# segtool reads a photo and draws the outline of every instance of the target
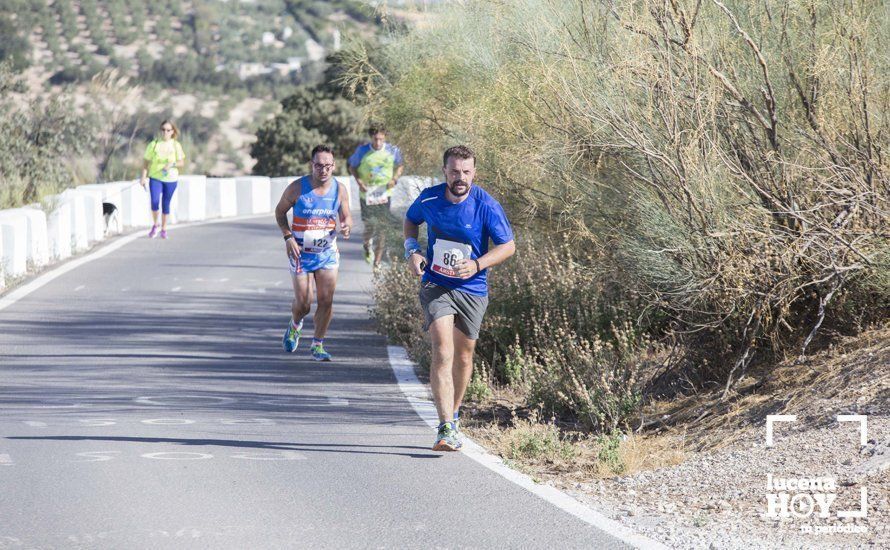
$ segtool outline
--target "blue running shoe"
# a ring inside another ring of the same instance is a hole
[[[455,429],[453,423],[447,422],[440,425],[438,429],[437,438],[432,450],[437,451],[456,451],[460,449],[462,445],[458,432]]]
[[[332,361],[332,355],[325,351],[322,344],[310,346],[311,356],[317,361]]]
[[[299,340],[301,336],[301,330],[297,329],[290,324],[284,335],[283,342],[283,346],[285,351],[291,353],[295,351],[297,347]]]

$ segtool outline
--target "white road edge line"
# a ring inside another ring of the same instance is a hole
[[[492,471],[592,526],[633,547],[643,549],[669,549],[665,545],[642,535],[592,509],[565,493],[553,487],[536,483],[528,476],[506,466],[500,457],[495,456],[465,436],[462,450],[463,454]],[[417,414],[432,428],[436,428],[438,424],[437,413],[426,386],[420,382],[414,371],[414,365],[408,357],[404,348],[399,346],[387,346],[388,358],[400,389],[411,404]]]
[[[39,275],[33,280],[26,284],[11,291],[0,298],[0,312],[26,296],[64,274],[86,263],[103,257],[133,241],[145,236],[144,230],[140,229],[130,234],[123,236],[97,250],[87,252],[81,256]],[[268,213],[230,217],[172,225],[168,230],[204,225],[251,219],[271,215]]]

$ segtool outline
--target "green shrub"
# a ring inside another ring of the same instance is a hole
[[[622,474],[626,468],[621,457],[621,443],[623,435],[619,432],[613,432],[609,434],[604,434],[597,437],[596,443],[599,448],[597,458],[600,464],[616,475]]]
[[[533,420],[517,420],[503,437],[506,439],[503,453],[506,459],[520,461],[548,459],[554,462],[570,460],[577,455],[577,451],[571,442],[564,440],[558,428],[553,424],[543,424]]]
[[[55,93],[47,95],[23,107],[14,94],[25,91],[23,79],[13,72],[11,63],[0,63],[0,132],[4,137],[0,142],[0,174],[4,174],[0,182],[0,209],[15,207],[34,202],[49,194],[56,193],[71,185],[75,178],[74,167],[69,159],[78,157],[85,153],[89,140],[81,139],[85,135],[92,134],[93,130],[88,118],[74,110],[72,98],[68,95]]]
[[[20,30],[18,25],[10,19],[6,14],[0,13],[0,62],[7,60],[11,61],[13,68],[17,70],[22,70],[30,65],[30,61],[31,45],[29,39]]]
[[[879,274],[887,271],[887,165],[884,158],[890,121],[879,107],[890,102],[890,57],[885,56],[887,31],[881,3],[816,1],[776,16],[769,4],[737,1],[701,3],[671,2],[656,10],[647,3],[516,1],[449,4],[428,24],[392,39],[376,57],[355,46],[346,78],[354,89],[365,90],[370,115],[383,119],[421,171],[435,168],[443,147],[460,141],[473,147],[479,159],[479,179],[501,198],[512,218],[539,241],[563,241],[577,251],[568,257],[598,275],[584,280],[600,288],[600,296],[565,300],[565,309],[586,309],[588,313],[568,313],[565,330],[589,342],[608,337],[608,325],[633,317],[642,332],[675,340],[680,351],[673,367],[686,369],[681,376],[698,383],[720,380],[728,388],[753,361],[804,353],[820,326],[840,333],[883,318],[890,286]],[[524,326],[541,321],[521,316],[539,306],[533,293],[521,294],[494,324],[486,355],[504,356],[503,345],[518,331],[523,349],[529,345]],[[834,302],[841,299],[864,308],[853,316]],[[551,297],[549,280],[531,282],[538,293]],[[610,409],[623,409],[629,401],[621,397]],[[535,246],[532,255],[548,255],[544,246]],[[552,270],[562,271],[561,257]]]
[[[492,393],[488,380],[487,370],[483,362],[478,367],[474,368],[470,382],[465,393],[464,400],[468,402],[482,402],[491,397]]]

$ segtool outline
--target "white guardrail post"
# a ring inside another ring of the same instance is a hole
[[[135,180],[96,184],[85,184],[45,198],[42,204],[0,211],[0,290],[12,280],[55,261],[63,260],[105,239],[108,234],[118,233],[124,228],[143,228],[151,225],[150,196]],[[187,222],[273,212],[286,186],[300,176],[275,177],[251,176],[228,178],[209,178],[203,175],[182,175],[171,208],[171,222]],[[397,216],[406,209],[422,189],[436,183],[434,178],[415,176],[402,176],[393,192],[392,209]],[[359,194],[354,178],[338,175],[335,180],[346,185],[350,207],[358,216]],[[106,216],[104,202],[114,206],[113,212]]]
[[[175,212],[176,216],[176,221],[191,222],[204,220],[207,216],[207,178],[203,175],[182,175],[179,179],[177,189],[174,195],[174,199],[178,199],[178,203],[175,209],[171,208],[171,214]]]
[[[64,190],[58,197],[60,202],[70,204],[71,214],[70,218],[71,248],[72,253],[76,253],[85,250],[89,247],[89,243],[87,227],[87,203],[92,199],[86,194],[77,192],[73,189]]]
[[[0,211],[0,250],[0,268],[6,280],[24,275],[27,270],[28,226],[29,222],[26,214],[12,210]]]
[[[30,205],[22,208],[11,210],[11,212],[19,212],[28,218],[28,224],[26,240],[26,254],[28,267],[31,269],[38,269],[49,263],[49,249],[47,227],[47,216],[38,204],[36,205]]]
[[[71,247],[71,215],[71,203],[67,201],[57,201],[58,195],[47,198],[53,202],[52,209],[48,215],[48,237],[50,258],[57,261],[65,259],[71,256],[72,252]]]
[[[272,210],[270,197],[271,191],[271,183],[269,177],[261,176],[247,176],[236,178],[237,202],[237,209],[238,215],[245,215],[265,213]]]
[[[210,219],[236,216],[238,213],[236,182],[236,178],[206,178],[206,218]]]

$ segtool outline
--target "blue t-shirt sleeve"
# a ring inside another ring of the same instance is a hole
[[[403,165],[403,159],[401,151],[399,147],[392,145],[392,152],[394,159],[394,165],[397,166]]]
[[[492,199],[488,204],[488,208],[486,209],[485,224],[493,242],[497,245],[508,243],[514,239],[513,232],[502,206],[497,202]]]
[[[360,165],[361,161],[365,154],[365,145],[360,145],[362,146],[357,147],[355,151],[349,158],[347,162],[349,167],[356,168]]]
[[[416,225],[420,225],[424,222],[421,201],[423,194],[419,195],[408,209],[406,213],[406,218],[410,221]]]

